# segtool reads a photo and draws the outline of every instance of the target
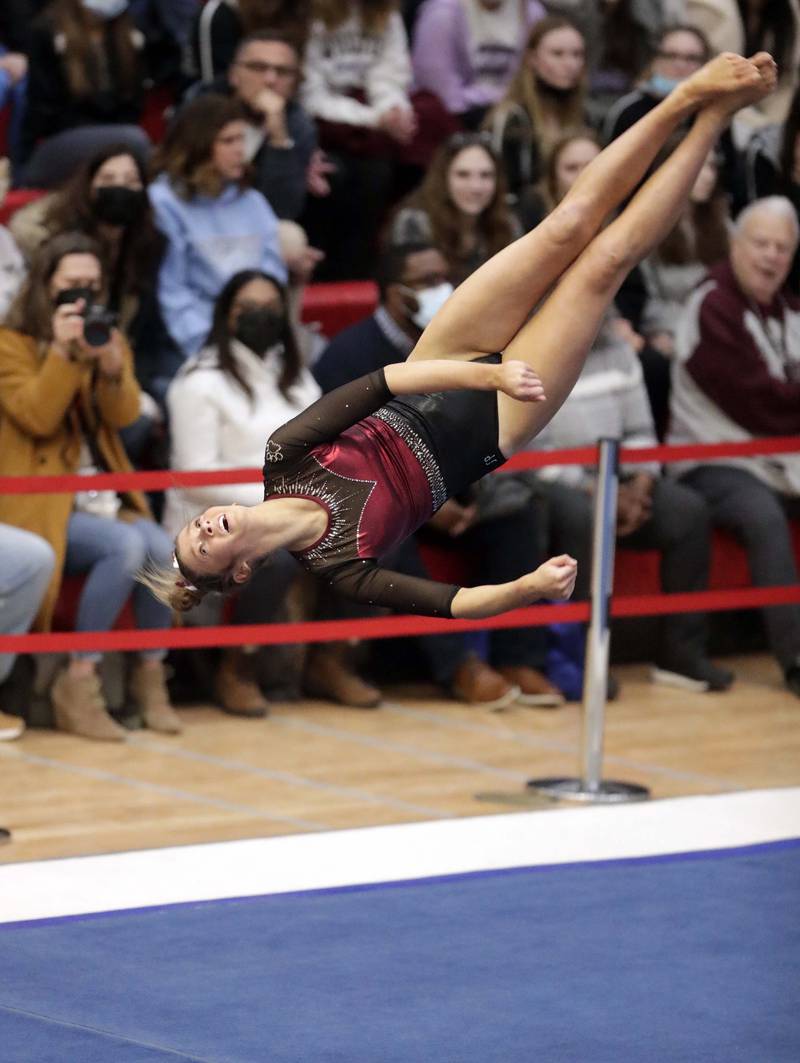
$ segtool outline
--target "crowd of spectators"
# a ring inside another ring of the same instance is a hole
[[[662,440],[715,442],[800,433],[800,3],[737,0],[70,0],[6,0],[0,11],[0,195],[27,199],[0,229],[0,474],[27,475],[154,468],[219,469],[259,465],[268,434],[329,389],[405,356],[455,286],[550,212],[597,153],[718,51],[772,50],[780,66],[779,92],[739,114],[710,156],[672,233],[625,282],[571,397],[536,446],[578,446],[610,432],[635,447]],[[134,579],[145,562],[171,562],[170,536],[193,510],[225,501],[257,502],[258,484],[169,490],[165,497],[100,491],[0,498],[0,630],[48,630],[65,576],[81,575],[74,629],[108,631],[129,599],[140,628],[168,628],[172,618]],[[623,468],[617,530],[620,547],[660,549],[662,587],[670,592],[707,586],[712,529],[724,527],[745,545],[756,585],[797,582],[789,521],[799,515],[800,480],[793,457]],[[592,471],[573,467],[489,478],[473,494],[451,500],[391,564],[402,572],[426,574],[423,542],[462,545],[485,581],[503,581],[535,567],[545,554],[567,550],[580,560],[577,597],[588,593]],[[453,634],[417,639],[418,655],[436,683],[467,705],[558,705],[565,699],[549,672],[546,629],[528,627],[479,640]],[[292,556],[278,553],[227,608],[205,602],[195,622],[249,623],[353,616],[353,606],[305,583]],[[121,740],[126,732],[110,712],[95,653],[73,654],[51,686],[54,726],[89,737]],[[704,618],[697,615],[666,620],[654,654],[655,678],[697,690],[725,690],[734,676],[708,660]],[[344,644],[312,649],[295,670],[295,689],[362,708],[379,705],[382,692],[362,674],[366,648]],[[303,290],[311,282],[368,280],[378,285],[375,310],[336,336],[316,333],[301,321]],[[254,647],[240,647],[213,659],[213,695],[223,710],[238,716],[266,716],[268,687]],[[149,650],[130,662],[128,690],[142,724],[170,734],[179,731],[162,650]],[[764,610],[769,643],[790,689],[800,697],[800,608],[785,605]],[[0,738],[18,734],[21,724],[0,714]],[[13,662],[0,657],[0,683]]]

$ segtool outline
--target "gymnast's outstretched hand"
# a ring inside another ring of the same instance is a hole
[[[577,561],[568,555],[560,555],[545,562],[531,574],[521,578],[527,583],[530,594],[530,602],[543,598],[562,600],[568,599],[573,594],[577,572]]]
[[[513,398],[522,401],[533,402],[544,401],[545,395],[543,384],[533,368],[526,362],[519,360],[509,360],[501,363],[496,367],[498,375],[497,390],[503,392]]]
[[[460,588],[453,599],[451,607],[452,616],[458,618],[482,618],[526,606],[540,599],[552,599],[563,600],[569,598],[573,591],[577,572],[577,561],[568,555],[560,555],[545,562],[534,571],[504,584]]]

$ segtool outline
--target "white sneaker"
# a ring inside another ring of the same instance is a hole
[[[0,741],[6,741],[15,739],[21,736],[25,730],[25,723],[23,719],[14,715],[10,715],[0,711]]]

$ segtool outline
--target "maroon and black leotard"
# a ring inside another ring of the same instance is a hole
[[[273,433],[267,443],[264,468],[265,500],[285,496],[310,498],[327,508],[329,519],[325,533],[310,548],[294,554],[303,565],[351,599],[413,613],[448,617],[458,587],[389,571],[379,566],[376,561],[425,523],[451,494],[455,494],[506,460],[497,447],[497,404],[495,392],[451,391],[428,395],[393,397],[387,386],[383,368],[332,391]]]

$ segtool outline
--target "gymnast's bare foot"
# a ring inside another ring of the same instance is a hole
[[[777,82],[777,68],[772,57],[763,51],[750,59],[725,51],[717,56],[688,78],[674,91],[693,107],[702,106],[718,101],[731,111],[758,101],[773,91]]]

